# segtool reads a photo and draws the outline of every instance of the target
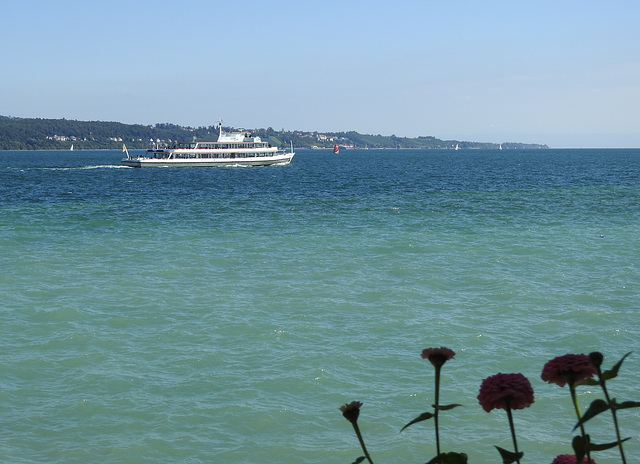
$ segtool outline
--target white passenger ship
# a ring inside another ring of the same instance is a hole
[[[267,142],[261,141],[260,137],[252,137],[249,132],[224,133],[220,122],[218,140],[214,142],[183,142],[177,143],[171,147],[148,149],[144,155],[138,156],[130,156],[124,144],[122,149],[127,153],[127,157],[122,160],[123,165],[133,167],[203,167],[226,166],[251,166],[284,165],[289,164],[295,154],[292,146],[289,152],[273,147]]]

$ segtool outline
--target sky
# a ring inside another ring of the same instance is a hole
[[[25,0],[5,2],[1,10],[0,41],[0,115],[27,118],[62,118],[89,121],[115,121],[131,124],[171,123],[194,127],[214,125],[221,118],[227,126],[326,132],[352,131],[403,137],[433,136],[441,139],[499,143],[506,142],[542,143],[554,148],[613,148],[640,147],[640,2],[633,0],[583,1],[475,0],[273,0],[267,1],[167,0]]]

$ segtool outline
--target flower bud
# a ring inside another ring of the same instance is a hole
[[[600,352],[593,352],[589,354],[589,359],[592,365],[597,368],[601,366],[603,361],[603,354]]]
[[[353,424],[357,422],[358,416],[359,418],[360,408],[363,403],[356,401],[352,401],[352,402],[344,405],[339,408],[343,415],[347,420]]]

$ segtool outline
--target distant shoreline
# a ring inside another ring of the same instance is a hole
[[[199,127],[184,127],[169,123],[160,123],[153,125],[126,124],[115,122],[83,121],[60,119],[20,118],[0,116],[0,150],[69,150],[73,144],[75,150],[90,149],[121,149],[124,143],[130,149],[147,149],[154,143],[168,143],[196,139],[201,141],[216,140],[218,131],[217,126]],[[430,136],[421,136],[416,138],[363,134],[352,131],[347,132],[277,131],[271,128],[265,129],[249,129],[248,131],[276,146],[287,146],[292,143],[296,148],[323,149],[337,145],[342,149],[467,149],[548,149],[548,145],[514,142],[491,143],[456,140],[443,140]],[[224,127],[229,131],[246,130]]]

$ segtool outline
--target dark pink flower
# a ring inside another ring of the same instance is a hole
[[[343,415],[347,420],[353,424],[356,424],[360,411],[360,407],[364,404],[357,401],[352,401],[352,402],[344,405],[339,408]]]
[[[583,354],[568,354],[554,358],[544,365],[541,376],[542,380],[546,381],[550,383],[554,383],[562,387],[568,383],[571,386],[586,379],[593,377],[596,371],[588,356]]]
[[[551,464],[577,464],[577,459],[575,455],[559,455],[553,460]],[[585,457],[583,460],[583,464],[596,464],[594,460],[589,460]]]
[[[454,352],[448,348],[442,347],[438,348],[429,348],[423,350],[421,356],[423,359],[427,359],[436,367],[440,367],[447,361],[451,359],[455,356],[455,352]]]
[[[493,409],[522,409],[530,406],[534,401],[534,395],[532,387],[528,379],[523,375],[519,373],[515,374],[507,374],[499,373],[483,380],[481,384],[479,394],[477,398],[484,411],[489,412]]]

